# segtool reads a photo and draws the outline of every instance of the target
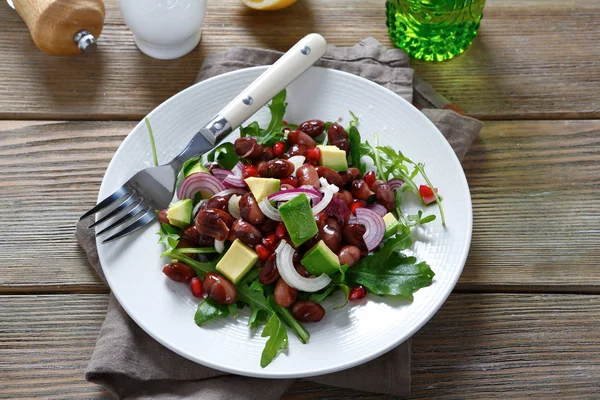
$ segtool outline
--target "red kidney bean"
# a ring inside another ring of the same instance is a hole
[[[182,237],[186,239],[191,243],[199,247],[209,247],[214,245],[214,238],[207,235],[204,235],[199,232],[194,224],[184,230],[182,233]]]
[[[298,274],[306,278],[310,277],[311,275],[309,271],[303,266],[300,264],[294,264],[295,268]]]
[[[311,164],[305,164],[301,166],[296,170],[296,176],[298,180],[298,185],[300,186],[304,185],[308,185],[312,186],[316,188],[320,188],[319,176],[315,167]]]
[[[316,169],[319,177],[323,177],[328,183],[333,184],[340,188],[343,186],[343,181],[341,176],[337,172],[330,168],[325,166],[317,166]]]
[[[351,193],[347,190],[341,190],[333,195],[335,197],[343,201],[349,206],[352,204],[353,198]]]
[[[212,272],[205,275],[202,286],[204,290],[212,300],[220,304],[231,304],[235,302],[237,292],[235,286],[223,276]]]
[[[306,146],[302,145],[292,145],[288,150],[286,153],[284,153],[285,158],[289,158],[293,156],[304,156],[308,148]]]
[[[289,286],[284,280],[280,278],[277,282],[274,291],[274,298],[277,303],[278,304],[283,307],[289,307],[297,300],[298,290]]]
[[[280,276],[277,268],[276,261],[276,255],[272,254],[267,260],[261,268],[258,279],[260,284],[266,285],[270,284],[278,280]]]
[[[164,209],[160,211],[158,215],[158,220],[162,223],[169,225],[170,225],[170,222],[167,217],[168,209]]]
[[[262,223],[261,223],[256,227],[264,234],[262,235],[266,235],[272,232],[274,232],[277,227],[279,223],[278,222],[265,217]]]
[[[226,212],[228,212],[228,202],[230,198],[233,195],[228,195],[224,196],[214,196],[205,202],[206,206],[206,208],[213,208],[222,210]]]
[[[292,308],[292,313],[295,319],[302,322],[317,322],[321,320],[325,315],[325,311],[323,307],[319,304],[315,302],[311,301],[297,301]]]
[[[251,137],[237,138],[234,143],[234,150],[237,155],[244,158],[257,159],[261,157],[263,152],[263,146],[257,143],[256,139]]]
[[[252,224],[257,225],[261,223],[265,220],[265,216],[260,209],[257,202],[254,197],[251,193],[245,193],[241,198],[239,202],[240,213],[242,218]]]
[[[317,136],[322,133],[325,127],[325,123],[320,120],[309,120],[302,123],[298,126],[298,129],[304,132],[310,136],[313,137]]]
[[[232,229],[236,237],[242,241],[246,245],[253,247],[262,242],[262,233],[255,227],[249,223],[239,218],[233,226]]]
[[[262,155],[261,156],[261,160],[265,161],[269,161],[276,157],[275,156],[272,147],[266,146],[263,149]]]
[[[301,263],[301,258],[302,260],[303,256],[298,250],[296,250],[293,255],[293,260],[292,260],[294,265],[297,265]]]
[[[294,164],[289,161],[281,159],[275,159],[267,162],[259,166],[258,169],[259,176],[267,178],[272,178],[283,179],[289,177],[294,172],[295,168]]]
[[[172,280],[177,282],[186,283],[190,282],[191,279],[196,276],[194,269],[187,265],[181,262],[171,262],[173,263],[166,264],[163,268],[163,273]]]
[[[368,250],[364,241],[364,235],[366,231],[365,226],[358,224],[348,224],[342,231],[343,238],[346,243],[358,247],[362,251],[366,252]]]
[[[387,209],[387,211],[393,211],[396,207],[396,198],[394,193],[392,189],[385,183],[376,184],[374,186],[377,201]]]
[[[346,264],[350,267],[360,260],[361,255],[361,251],[357,246],[349,245],[350,246],[345,246],[341,248],[337,254],[339,259],[340,265]]]
[[[293,130],[288,133],[287,140],[290,145],[303,145],[307,147],[306,149],[316,147],[316,143],[314,139],[306,133],[300,130]]]
[[[351,183],[355,180],[361,179],[361,174],[359,169],[358,171],[358,168],[351,167],[346,171],[339,172],[339,173],[343,180],[345,186]]]
[[[373,193],[370,189],[367,184],[364,180],[356,180],[352,182],[352,193],[355,198],[362,200],[367,200]]]
[[[328,217],[325,224],[320,232],[321,238],[328,247],[335,253],[339,250],[341,241],[341,227],[337,219],[332,217]]]
[[[340,124],[334,123],[329,126],[328,133],[328,140],[329,144],[333,145],[343,150],[348,154],[350,149],[350,144],[348,139],[348,135],[344,128]]]
[[[218,240],[225,240],[228,236],[229,231],[234,221],[233,217],[224,211],[219,209],[208,208],[199,212],[195,219],[195,225],[198,232],[202,234],[210,236]]]

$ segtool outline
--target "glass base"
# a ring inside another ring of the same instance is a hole
[[[188,38],[182,42],[170,45],[158,45],[144,41],[136,36],[134,38],[136,44],[140,51],[153,58],[167,60],[181,57],[192,51],[198,44],[201,38],[201,31],[199,30],[196,34]]]

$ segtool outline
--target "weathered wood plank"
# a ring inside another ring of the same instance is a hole
[[[458,286],[459,290],[549,291],[600,292],[600,199],[597,194],[600,187],[600,121],[522,121],[518,122],[488,122],[463,163],[471,189],[474,209],[474,230],[470,255]],[[0,292],[105,291],[74,240],[74,226],[79,216],[94,204],[104,171],[116,148],[134,124],[129,122],[80,122],[56,123],[11,129],[9,122],[8,127],[0,133],[0,215],[3,225],[0,235]]]
[[[212,1],[209,5],[201,45],[189,55],[173,61],[152,60],[138,51],[118,11],[117,0],[106,0],[107,15],[97,54],[87,57],[64,58],[50,57],[37,50],[17,14],[3,2],[0,8],[0,119],[113,119],[138,120],[167,98],[192,84],[205,56],[233,46],[256,46],[285,50],[307,33],[318,31],[334,45],[352,45],[364,37],[373,36],[386,45],[391,46],[385,24],[384,0],[302,0],[291,7],[277,12],[258,12],[247,9],[237,0]],[[576,4],[547,0],[488,0],[479,38],[465,54],[449,62],[437,64],[414,62],[415,69],[441,92],[472,115],[482,118],[600,118],[600,100],[596,88],[600,78],[600,45],[600,3],[594,0],[579,0]]]
[[[597,333],[600,316],[600,296],[584,295],[456,294],[451,296],[439,312],[413,339],[413,370],[412,398],[441,399],[512,398],[540,397],[551,398],[596,398],[600,396],[600,387],[597,383],[600,375],[600,339]],[[84,381],[83,371],[91,354],[107,303],[107,295],[54,295],[50,296],[0,296],[0,397],[19,398],[109,398],[99,388]],[[382,398],[376,396],[299,381],[284,397],[289,400],[307,398],[321,399]]]

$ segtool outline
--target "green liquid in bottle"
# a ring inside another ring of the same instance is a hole
[[[392,42],[397,46],[403,49],[414,58],[430,61],[441,61],[450,59],[464,51],[476,37],[482,15],[485,0],[387,0],[386,4],[387,16],[387,24]]]

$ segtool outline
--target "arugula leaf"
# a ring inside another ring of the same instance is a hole
[[[156,148],[155,141],[152,129],[148,118],[147,117],[144,119],[149,136],[150,143],[151,145],[151,149],[153,157],[154,166],[158,166],[159,165],[158,160]]]
[[[239,160],[239,156],[235,152],[233,143],[228,142],[222,144],[218,146],[212,151],[207,155],[207,159],[210,163],[216,161],[220,167],[226,169],[230,170],[235,167],[235,166]]]
[[[261,286],[259,291],[257,284],[260,285],[257,280],[255,285],[254,281],[249,287],[247,284],[242,284],[237,287],[237,301],[239,301],[248,304],[251,308],[255,308],[259,310],[263,310],[267,312],[272,312],[267,300],[265,297]]]
[[[261,337],[269,337],[262,352],[260,364],[262,368],[263,368],[270,364],[277,355],[282,351],[288,348],[288,338],[286,328],[281,322],[276,313],[273,313],[262,332]]]
[[[218,260],[206,262],[201,262],[193,259],[183,254],[176,251],[169,251],[164,253],[165,256],[173,258],[178,260],[184,263],[193,268],[198,276],[203,277],[207,273],[212,272],[216,272],[216,265]]]
[[[256,305],[250,304],[251,308],[251,314],[249,318],[248,325],[252,328],[250,329],[255,329],[260,323],[266,321],[269,314],[266,309],[259,308]],[[257,281],[259,280],[254,280],[250,286],[249,289],[257,292],[264,297],[263,289],[262,285]]]
[[[334,310],[337,310],[342,308],[346,306],[348,302],[349,292],[350,294],[350,289],[347,285],[343,284],[336,284],[341,291],[343,292],[345,300],[344,303],[339,306],[335,307],[334,306]]]
[[[165,251],[160,257],[164,257],[169,256],[176,259],[178,254],[205,254],[216,253],[215,247],[204,247],[202,248],[178,248]]]
[[[283,90],[273,98],[268,107],[269,107],[271,114],[271,119],[267,129],[263,130],[256,121],[245,127],[240,127],[240,133],[242,137],[251,136],[255,137],[258,143],[263,145],[270,146],[283,139],[284,137],[283,128],[286,126],[283,122],[283,118],[287,107],[286,98],[286,90]]]
[[[164,257],[166,252],[172,251],[178,244],[180,239],[179,230],[167,224],[161,223],[160,226],[160,230],[156,233],[160,236],[158,242],[164,245],[167,251],[160,257]]]
[[[354,127],[358,125],[359,120],[358,116],[354,114],[350,109],[349,111],[350,115],[351,113],[352,119],[349,123],[349,128]]]
[[[250,136],[257,137],[261,135],[261,130],[259,125],[257,121],[254,121],[245,127],[240,126],[240,136],[243,137]]]
[[[348,132],[349,136],[350,149],[351,165],[355,167],[360,169],[362,174],[364,174],[363,169],[366,169],[361,165],[360,158],[361,158],[360,149],[361,136],[357,128],[353,125],[351,125]]]
[[[269,303],[274,311],[281,316],[285,323],[293,330],[300,341],[304,344],[306,344],[310,338],[310,335],[307,330],[303,327],[301,323],[295,319],[289,309],[281,306],[275,302],[273,296],[269,296]]]
[[[333,294],[336,289],[340,289],[344,293],[345,299],[344,303],[339,306],[334,307],[334,311],[340,309],[347,305],[348,301],[349,292],[350,290],[348,286],[340,283],[335,283],[337,284],[332,284],[325,289],[322,293],[314,293],[309,296],[309,300],[316,302],[320,304],[328,297]]]
[[[201,326],[205,323],[216,318],[225,318],[230,315],[230,308],[226,305],[219,304],[208,298],[206,298],[199,303],[194,318],[195,323],[199,326]]]
[[[229,314],[235,317],[238,316],[238,308],[236,303],[235,302],[233,303],[228,305],[228,308]]]
[[[430,215],[423,217],[423,213],[420,209],[417,213],[418,214],[408,215],[406,217],[408,226],[422,225],[430,222],[435,220],[437,216],[433,215]]]

